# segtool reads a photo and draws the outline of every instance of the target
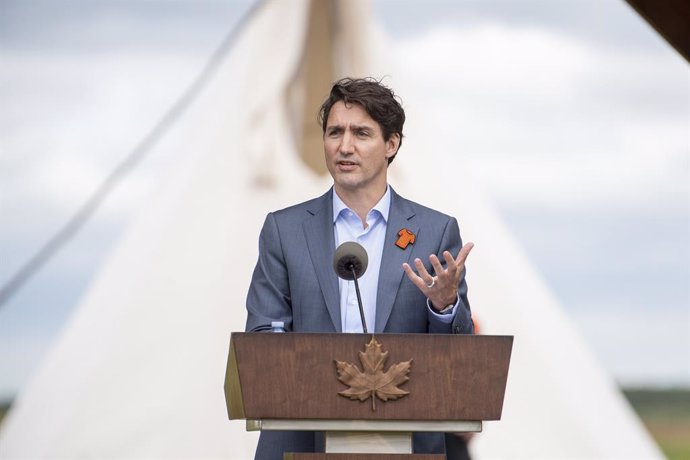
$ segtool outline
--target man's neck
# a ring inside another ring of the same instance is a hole
[[[369,212],[381,199],[386,192],[388,185],[386,183],[381,190],[365,190],[361,189],[352,191],[341,189],[335,184],[334,189],[338,196],[345,204],[349,208],[355,212],[362,222],[366,229],[366,220]]]

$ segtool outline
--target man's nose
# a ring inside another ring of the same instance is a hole
[[[354,138],[352,134],[346,131],[343,136],[341,141],[340,150],[341,154],[352,154],[354,151]]]

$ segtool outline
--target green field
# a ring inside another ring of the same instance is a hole
[[[2,423],[2,421],[9,408],[9,402],[0,402],[0,427]]]
[[[628,389],[623,392],[663,451],[670,460],[690,460],[690,390],[638,390]]]
[[[640,417],[650,433],[655,439],[669,460],[690,460],[690,390],[653,390],[629,389],[624,390],[624,394]],[[0,403],[0,426],[10,403]]]

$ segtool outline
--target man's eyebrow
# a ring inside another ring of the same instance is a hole
[[[352,131],[372,130],[375,128],[369,124],[360,124],[362,125],[354,124],[350,124],[348,128]],[[338,124],[335,124],[326,126],[326,132],[337,131],[341,131],[345,129],[344,125]]]

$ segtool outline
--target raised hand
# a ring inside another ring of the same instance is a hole
[[[444,251],[443,256],[447,266],[444,268],[441,263],[439,258],[434,254],[429,255],[429,260],[437,276],[432,276],[426,269],[418,257],[414,261],[416,273],[408,263],[403,263],[402,267],[411,282],[420,289],[423,294],[429,299],[434,309],[440,311],[448,306],[456,303],[457,299],[457,290],[460,279],[465,269],[465,261],[475,244],[468,242],[461,249],[455,259],[449,251]]]

